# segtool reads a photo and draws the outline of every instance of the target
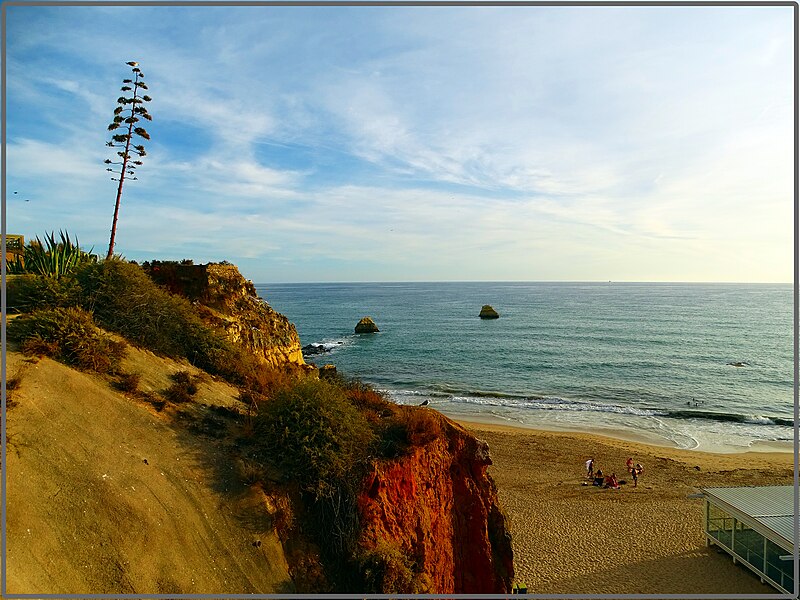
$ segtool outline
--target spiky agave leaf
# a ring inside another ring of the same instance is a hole
[[[26,246],[24,257],[24,267],[26,272],[51,277],[58,278],[70,272],[81,263],[88,262],[96,262],[97,257],[89,252],[82,251],[76,238],[73,242],[67,233],[60,231],[60,240],[56,240],[54,232],[45,235],[44,243],[38,237]]]

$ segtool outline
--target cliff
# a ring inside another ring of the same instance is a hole
[[[134,265],[111,262],[84,277],[87,294],[101,278],[115,292],[92,304],[92,315],[75,306],[57,313],[59,319],[83,323],[73,313],[133,339],[114,371],[81,372],[39,355],[65,358],[62,350],[77,340],[87,352],[102,352],[98,339],[110,334],[85,326],[63,341],[62,326],[49,311],[17,316],[17,325],[34,322],[45,337],[31,345],[33,327],[16,327],[9,361],[10,419],[9,497],[8,532],[9,582],[19,592],[216,593],[353,591],[389,593],[507,593],[512,588],[513,560],[510,539],[489,469],[489,446],[430,408],[399,406],[361,383],[288,376],[264,368],[265,382],[273,376],[284,400],[263,382],[233,385],[182,360],[161,355],[161,339],[149,337],[141,315],[156,315],[159,324],[183,322],[209,333],[194,320],[178,319],[191,309],[160,290]],[[256,296],[255,287],[230,264],[152,263],[143,267],[157,284],[190,300],[203,318],[268,365],[305,370],[295,326]],[[347,427],[369,432],[348,450],[338,443]],[[265,419],[300,443],[296,451],[287,449],[286,441],[259,424]],[[330,494],[315,495],[314,482],[327,481],[332,473],[335,480]],[[246,352],[235,352],[235,360],[258,372]],[[193,346],[179,346],[177,356],[192,355]],[[188,384],[180,396],[174,391],[181,380]],[[297,484],[312,473],[310,486]]]
[[[491,463],[488,445],[474,437],[461,427],[434,411],[429,411],[430,418],[439,420],[442,433],[426,443],[413,446],[407,455],[374,465],[373,471],[366,479],[358,503],[361,525],[361,545],[368,549],[379,548],[387,543],[399,545],[403,553],[414,562],[421,593],[505,593],[511,591],[513,576],[513,554],[504,516],[499,507],[496,487],[486,469]]]
[[[268,303],[258,297],[253,283],[242,276],[235,265],[223,263],[213,263],[198,265],[155,261],[142,266],[153,280],[173,293],[183,296],[199,305],[199,313],[207,323],[225,332],[230,340],[245,347],[271,367],[280,368],[290,367],[310,369],[304,362],[300,341],[295,327],[287,318],[270,307]]]

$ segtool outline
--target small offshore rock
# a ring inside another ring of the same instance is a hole
[[[320,344],[309,344],[302,347],[302,354],[305,356],[310,356],[319,354],[323,354],[328,352],[332,349]]]
[[[482,319],[496,319],[500,316],[491,305],[484,305],[481,310],[479,316]]]
[[[355,327],[355,333],[372,333],[379,332],[378,327],[370,317],[363,317],[358,323]]]
[[[738,361],[736,362],[732,362],[726,363],[730,366],[739,367],[744,367],[749,365],[749,363],[742,361]]]

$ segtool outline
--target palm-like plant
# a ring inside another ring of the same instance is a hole
[[[73,241],[66,232],[60,231],[60,240],[55,239],[55,233],[45,234],[43,242],[37,237],[26,245],[23,256],[16,255],[13,260],[7,262],[7,269],[9,274],[18,274],[27,273],[51,277],[57,279],[70,273],[80,265],[98,260],[97,255],[91,253],[92,248],[87,252],[80,248],[77,238]]]
[[[108,127],[109,132],[122,128],[125,133],[113,134],[110,141],[105,145],[121,149],[116,152],[121,161],[104,160],[106,165],[120,165],[117,177],[110,178],[118,183],[109,247],[107,255],[108,260],[113,257],[117,222],[124,181],[127,174],[131,180],[136,180],[135,169],[143,164],[141,160],[132,160],[132,156],[145,157],[146,153],[144,146],[132,144],[134,135],[146,140],[150,139],[148,132],[142,127],[136,125],[141,119],[152,120],[144,103],[152,101],[151,97],[145,94],[140,96],[139,93],[148,89],[144,79],[144,75],[138,67],[138,62],[131,61],[127,63],[132,69],[133,79],[124,79],[121,90],[130,95],[118,98],[112,122]],[[109,166],[106,170],[115,173],[115,169]]]

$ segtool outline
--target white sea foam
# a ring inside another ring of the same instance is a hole
[[[759,415],[754,415],[747,417],[745,417],[744,422],[746,423],[750,423],[764,425],[773,425],[774,421],[767,417]]]

